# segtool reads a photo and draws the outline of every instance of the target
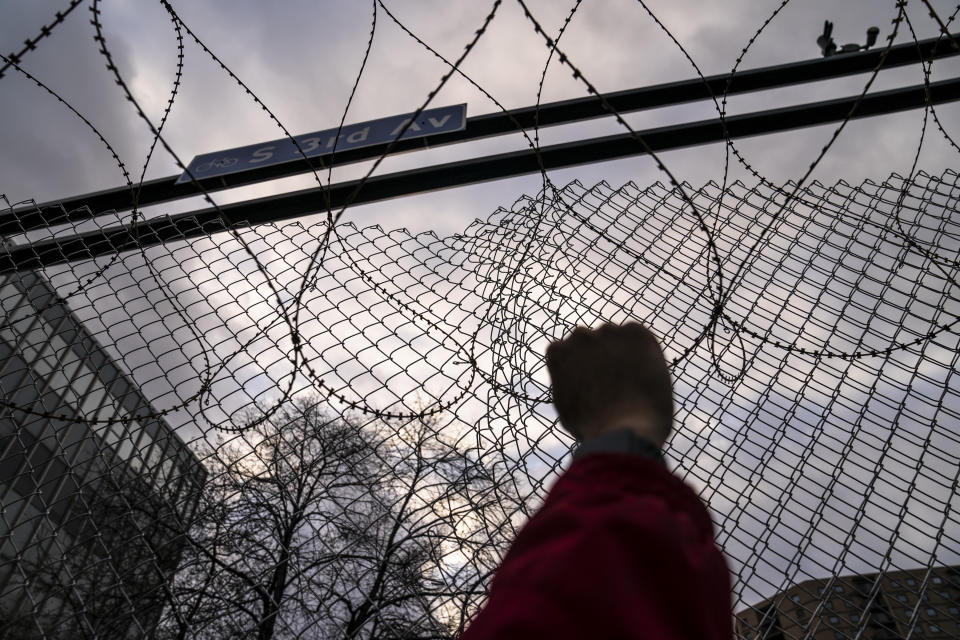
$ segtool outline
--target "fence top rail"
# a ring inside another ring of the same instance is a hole
[[[958,55],[960,50],[949,46],[946,36],[896,45],[887,50],[885,59],[883,48],[807,60],[636,88],[606,94],[565,100],[469,117],[464,130],[430,136],[426,139],[397,140],[390,148],[390,154],[412,151],[508,134],[525,128],[554,126],[608,116],[604,102],[621,114],[703,100],[726,94],[746,93],[869,72],[882,62],[883,70]],[[136,206],[142,207],[194,196],[202,191],[211,192],[287,177],[326,167],[332,163],[339,166],[380,157],[387,151],[387,145],[381,144],[357,149],[344,150],[222,176],[177,184],[180,174],[149,180],[139,185]],[[22,207],[0,215],[0,235],[20,233],[49,226],[92,219],[105,212],[125,211],[134,207],[130,188],[123,186],[46,202],[35,206]]]

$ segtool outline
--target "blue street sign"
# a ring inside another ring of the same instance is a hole
[[[290,138],[286,138],[195,156],[188,165],[188,171],[197,179],[201,179],[241,172],[249,169],[295,161],[303,158]],[[334,152],[387,143],[395,139],[414,114],[410,113],[344,126],[338,138],[336,128],[295,136],[296,141],[307,158]],[[399,139],[427,137],[434,134],[463,130],[466,125],[466,104],[424,110]],[[189,173],[185,172],[178,178],[176,184],[190,181]]]

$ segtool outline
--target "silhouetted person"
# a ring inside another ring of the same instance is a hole
[[[580,328],[547,348],[546,360],[553,386],[554,401],[562,425],[583,443],[574,453],[572,464],[552,488],[539,512],[522,528],[493,579],[487,603],[462,636],[462,640],[531,638],[731,640],[734,633],[728,565],[715,544],[711,519],[697,495],[666,468],[660,451],[672,428],[673,404],[671,378],[655,335],[636,322],[620,326],[606,324],[595,330]]]

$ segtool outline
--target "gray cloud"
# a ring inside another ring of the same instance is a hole
[[[319,292],[309,295],[302,329],[314,366],[346,395],[371,392],[378,403],[411,404],[419,384],[424,394],[446,400],[467,384],[466,367],[452,361],[475,329],[483,377],[473,382],[450,429],[476,433],[482,443],[498,443],[523,463],[517,472],[534,480],[550,479],[570,447],[547,406],[512,395],[489,381],[535,395],[543,390],[542,344],[577,319],[648,319],[664,337],[669,355],[678,356],[710,316],[704,292],[704,239],[691,216],[656,218],[667,206],[682,206],[661,184],[645,196],[572,187],[540,227],[532,223],[538,211],[522,194],[536,195],[539,175],[357,208],[346,213],[362,227],[380,223],[387,230],[343,228],[345,239],[321,271]],[[689,479],[703,488],[721,524],[721,538],[741,571],[738,588],[744,603],[780,588],[791,577],[855,570],[883,562],[873,549],[888,543],[898,567],[920,558],[957,559],[931,543],[932,511],[956,504],[944,494],[957,441],[957,397],[951,390],[957,336],[942,336],[939,351],[927,344],[914,358],[837,367],[753,343],[741,357],[749,377],[731,387],[721,384],[703,345],[690,356],[678,373],[682,425],[670,452]],[[277,319],[276,301],[238,243],[224,234],[188,246],[161,247],[146,253],[160,275],[158,283],[144,266],[144,258],[129,254],[71,303],[160,407],[173,406],[198,388],[202,350],[220,359]],[[293,133],[336,126],[353,83],[369,30],[370,4],[340,3],[320,10],[314,1],[284,4],[284,11],[266,11],[259,2],[181,3],[182,18],[255,90]],[[119,174],[103,147],[69,112],[13,72],[0,80],[0,190],[15,199],[40,200],[119,185]],[[691,66],[634,2],[585,2],[560,45],[595,84],[606,91],[693,76]],[[147,128],[124,101],[93,44],[85,12],[74,16],[26,59],[25,66],[62,94],[103,131],[132,171],[138,172],[150,140]],[[276,125],[188,38],[184,82],[166,136],[185,161],[194,154],[279,135]],[[852,313],[822,319],[824,290],[841,297],[837,273],[826,283],[757,262],[747,273],[757,290],[742,290],[729,307],[784,340],[837,349],[856,321]],[[160,5],[104,4],[104,22],[116,62],[155,121],[161,113],[173,78],[175,39]],[[442,64],[379,15],[378,37],[347,122],[400,113],[417,107],[446,70]],[[532,104],[547,51],[515,4],[508,1],[464,69],[507,107]],[[812,177],[829,185],[908,171],[918,141],[921,111],[850,123]],[[840,41],[859,40],[866,26],[888,30],[893,4],[790,3],[744,59],[743,68],[809,58],[824,18],[834,20]],[[769,12],[755,2],[659,3],[654,8],[708,74],[729,70],[747,39]],[[211,407],[204,410],[212,425],[256,399],[275,398],[277,384],[296,374],[286,360],[291,348],[288,328],[276,323],[220,374]],[[309,254],[318,247],[318,217],[246,234],[285,298],[298,289]],[[448,57],[457,56],[489,9],[485,3],[387,3],[409,26]],[[833,126],[736,141],[747,160],[777,184],[801,176],[835,129]],[[551,172],[556,185],[634,182],[641,189],[666,178],[647,157]],[[864,77],[731,100],[730,113],[851,94],[863,87]],[[664,153],[668,167],[697,187],[723,174],[723,145]],[[460,149],[441,149],[385,162],[385,170],[523,147],[518,135]],[[0,45],[9,50],[44,22],[60,3],[29,3],[0,26]],[[629,117],[640,128],[714,116],[712,104],[686,106]],[[931,129],[919,166],[935,175],[956,163],[956,151]],[[435,104],[468,101],[472,114],[493,110],[494,106],[462,79],[452,79]],[[584,95],[584,87],[554,60],[544,90],[546,100]],[[524,246],[534,247],[533,260],[519,270],[501,308],[490,302]],[[544,139],[611,133],[619,130],[606,120],[546,133]],[[194,404],[170,419],[195,438],[210,429]],[[559,28],[568,8],[553,2],[530,3],[550,30]],[[814,318],[803,326],[790,327],[776,314],[786,303]],[[903,452],[924,452],[910,498]],[[645,207],[645,222],[627,229],[616,213],[628,205]],[[888,345],[893,336],[877,317],[863,343]],[[894,535],[895,522],[883,508],[900,499],[911,516]],[[626,239],[633,252],[676,271],[652,273],[650,265],[609,244]],[[868,496],[869,470],[854,468],[852,460],[877,462],[880,487]],[[864,510],[863,523],[839,557],[853,508]],[[936,33],[919,5],[909,9],[922,38]],[[63,269],[54,279],[62,293],[76,288],[81,275]],[[721,239],[724,250],[742,254],[742,244],[756,229]],[[909,319],[919,331],[941,318],[918,308]],[[175,164],[159,151],[149,175],[169,175]],[[871,382],[910,380],[871,398]],[[960,121],[957,104],[937,109],[944,124]],[[890,84],[919,82],[916,70],[892,73]],[[778,237],[789,244],[814,233],[785,228]],[[334,180],[358,175],[367,165],[335,171]],[[955,512],[940,529],[957,539]],[[282,188],[267,185],[244,190],[245,197]],[[390,232],[404,226],[413,232],[433,230],[441,237]],[[877,461],[878,441],[897,445]],[[929,292],[913,294],[910,303],[930,302]],[[938,280],[954,308],[956,291]],[[788,249],[767,245],[776,262]],[[734,162],[731,179],[749,176]],[[93,264],[74,265],[79,273],[93,273]],[[295,379],[295,391],[310,385],[302,375]],[[431,353],[423,362],[409,362],[416,353]],[[602,234],[571,216],[602,226]],[[484,221],[499,206],[514,207]],[[443,264],[444,278],[427,278]]]

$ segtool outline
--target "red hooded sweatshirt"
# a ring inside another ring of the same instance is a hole
[[[629,453],[597,453],[575,460],[549,493],[539,512],[522,528],[493,579],[487,603],[462,635],[461,640],[551,639],[732,640],[733,634],[730,575],[725,559],[715,544],[711,520],[698,496],[658,460]]]

